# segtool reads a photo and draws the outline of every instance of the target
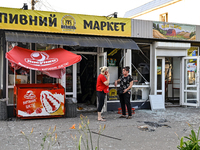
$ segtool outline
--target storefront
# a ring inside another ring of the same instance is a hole
[[[181,105],[199,107],[199,45],[200,47],[199,29],[200,29],[198,25],[194,25],[174,23],[160,22],[150,21],[136,20],[132,20],[132,26],[133,30],[132,32],[132,36],[138,45],[143,41],[145,43],[150,43],[150,81],[151,95],[162,95],[165,106],[171,105],[178,106],[183,106]]]
[[[178,105],[199,106],[199,56],[200,36],[198,35],[199,27],[194,25],[170,24],[159,22],[136,20],[125,18],[109,18],[101,16],[95,16],[61,13],[38,11],[5,8],[1,8],[0,15],[0,35],[1,39],[0,58],[0,89],[1,97],[8,99],[9,116],[12,116],[13,112],[14,82],[27,84],[36,83],[60,83],[65,89],[65,97],[73,97],[77,99],[78,103],[85,103],[95,105],[97,100],[95,88],[100,66],[108,66],[111,74],[110,85],[109,84],[110,91],[106,98],[106,104],[103,111],[117,110],[120,106],[119,99],[117,95],[117,89],[114,85],[114,81],[120,77],[123,66],[131,66],[130,72],[135,80],[139,80],[133,84],[131,100],[132,107],[150,108],[149,95],[162,95],[165,104],[178,102]],[[35,50],[35,51],[48,50],[61,47],[69,51],[82,56],[82,60],[78,63],[66,68],[66,72],[61,79],[52,78],[38,71],[29,70],[22,68],[16,71],[16,80],[14,80],[14,72],[9,62],[5,58],[5,54],[11,50],[14,46]]]
[[[8,108],[9,116],[12,116],[14,103],[14,82],[23,84],[40,83],[60,83],[65,89],[65,97],[76,97],[79,103],[83,103],[96,104],[96,94],[95,89],[96,81],[99,71],[100,66],[107,65],[107,54],[117,50],[117,56],[115,64],[116,66],[120,63],[123,65],[128,64],[126,57],[122,60],[120,59],[132,50],[139,50],[138,46],[131,38],[131,20],[124,18],[108,18],[106,17],[70,14],[28,10],[5,8],[1,8],[0,17],[1,39],[1,66],[3,66],[1,70],[1,89],[2,97],[8,99]],[[60,47],[82,56],[82,61],[78,63],[66,68],[66,72],[61,79],[52,78],[39,71],[29,70],[23,67],[15,71],[13,69],[9,61],[5,59],[5,54],[11,50],[15,46],[16,46],[37,51],[41,51],[53,49]],[[119,75],[121,71],[119,66],[118,71]]]

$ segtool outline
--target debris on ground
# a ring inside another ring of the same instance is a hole
[[[168,128],[172,128],[166,124],[160,124],[155,122],[151,122],[147,121],[148,122],[143,122],[146,124],[152,127],[156,127],[156,128],[164,126]]]
[[[166,119],[162,119],[157,122],[159,123],[155,122],[145,121],[143,122],[147,125],[138,126],[138,129],[142,131],[147,131],[151,132],[155,131],[155,128],[161,127],[165,126],[163,127],[172,128],[166,124],[163,124],[161,123],[168,122]],[[136,121],[141,123],[143,121]],[[152,127],[153,127],[153,129],[149,128]]]
[[[168,120],[166,119],[161,119],[157,122],[160,123],[168,122]]]
[[[156,130],[154,129],[148,129],[150,128],[146,125],[142,125],[144,126],[138,126],[138,129],[142,131],[147,131],[152,132]]]

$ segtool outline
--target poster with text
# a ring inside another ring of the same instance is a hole
[[[41,88],[41,89],[32,88],[34,89],[28,88],[30,89],[20,89],[18,90],[17,107],[17,111],[18,117],[32,117],[43,116],[47,116],[64,115],[65,110],[64,107],[64,90],[62,89],[54,89],[50,90],[46,89],[46,90]]]

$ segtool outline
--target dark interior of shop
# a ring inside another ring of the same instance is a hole
[[[82,57],[82,61],[77,64],[79,69],[80,69],[80,73],[78,70],[77,78],[80,78],[80,84],[78,81],[77,88],[77,97],[78,103],[96,104],[96,82],[97,78],[96,63],[96,56],[94,55],[84,55],[84,57]]]
[[[96,89],[97,71],[97,57],[96,55],[86,54],[81,54],[82,58],[82,60],[78,63],[77,64],[77,102],[80,103],[85,103],[89,105],[96,105]],[[81,47],[76,46],[78,47],[63,47],[66,49],[73,52],[73,51],[90,52],[97,52],[97,49],[95,48]]]
[[[165,100],[166,104],[168,102],[174,104],[179,104],[180,96],[179,97],[180,93],[180,80],[178,84],[176,82],[177,78],[174,75],[174,67],[175,69],[174,65],[176,64],[173,63],[173,59],[177,59],[176,58],[170,57],[165,57]],[[180,75],[179,76],[180,78]]]

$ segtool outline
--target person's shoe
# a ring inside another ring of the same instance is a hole
[[[125,119],[132,119],[132,116],[129,116]]]
[[[107,120],[105,119],[101,119],[103,118],[97,120],[100,121],[105,122]]]
[[[126,118],[126,116],[122,115],[118,118]]]

